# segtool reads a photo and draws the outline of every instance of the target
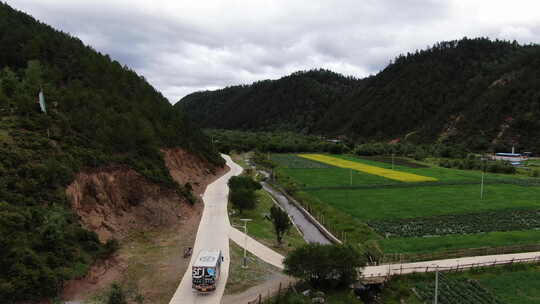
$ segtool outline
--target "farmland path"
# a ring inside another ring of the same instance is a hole
[[[227,212],[228,195],[229,189],[227,183],[232,176],[239,175],[243,170],[240,166],[233,162],[230,157],[226,155],[222,155],[230,169],[230,171],[209,185],[203,195],[204,208],[197,234],[190,265],[184,275],[175,293],[169,303],[172,304],[216,304],[220,303],[224,291],[228,276],[229,264],[229,234],[230,224]],[[221,276],[217,288],[213,293],[202,295],[192,291],[192,285],[191,266],[200,251],[211,249],[217,249],[221,250],[224,257],[224,261],[222,265]]]
[[[280,269],[284,268],[283,262],[284,256],[276,252],[268,247],[264,245],[235,228],[231,226],[229,234],[230,239],[240,246],[256,256],[260,259],[267,263],[272,265]]]
[[[514,260],[515,261],[536,259],[540,261],[540,252],[530,252],[526,253],[508,254],[482,256],[468,257],[449,259],[398,264],[390,264],[375,266],[367,266],[362,271],[362,277],[367,279],[372,278],[379,278],[391,275],[397,275],[418,272],[433,272],[437,270],[437,266],[441,270],[447,270],[451,268],[469,268],[474,265],[474,267],[483,266],[491,266]]]

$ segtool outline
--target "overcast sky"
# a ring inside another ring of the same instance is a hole
[[[333,0],[138,0],[7,0],[8,4],[33,16],[39,20],[78,37],[85,43],[126,65],[141,74],[173,103],[191,92],[253,82],[262,79],[275,79],[295,71],[316,68],[324,68],[360,78],[378,72],[400,53],[425,48],[439,41],[481,36],[518,41],[522,43],[540,43],[540,1],[535,0]]]

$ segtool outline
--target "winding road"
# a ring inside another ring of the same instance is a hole
[[[229,189],[227,183],[231,177],[242,173],[243,169],[231,160],[230,156],[222,155],[231,170],[223,176],[208,186],[203,196],[204,208],[195,243],[192,258],[188,270],[184,275],[179,286],[169,304],[220,304],[228,277],[229,265],[229,238],[242,247],[246,246],[246,249],[264,261],[283,270],[283,256],[263,245],[234,228],[230,224],[227,212],[228,195]],[[445,269],[467,265],[478,264],[489,266],[497,264],[503,261],[526,259],[540,260],[540,252],[470,257],[455,259],[441,260],[412,263],[374,266],[368,266],[362,269],[362,277],[366,279],[387,277],[389,275],[397,275],[415,272],[426,272]],[[224,258],[221,276],[216,290],[212,293],[202,295],[192,290],[191,277],[191,265],[200,250],[217,249],[222,251]],[[288,209],[280,197],[280,194],[269,187],[264,187],[267,191],[273,194],[282,206]],[[325,243],[314,229],[310,234],[311,242]],[[295,219],[304,218],[296,215]],[[309,230],[303,227],[305,233]]]
[[[230,169],[230,171],[209,185],[203,195],[204,208],[196,239],[190,264],[182,279],[180,284],[169,303],[172,304],[219,304],[223,295],[228,276],[229,264],[229,236],[230,224],[227,212],[228,193],[229,189],[227,183],[231,177],[241,174],[243,170],[240,166],[233,162],[230,157],[226,155],[222,155]],[[190,270],[193,262],[201,250],[208,250],[217,249],[222,251],[224,258],[221,275],[217,288],[214,292],[208,294],[200,295],[192,290],[192,275]]]

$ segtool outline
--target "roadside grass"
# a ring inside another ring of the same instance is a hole
[[[385,253],[428,253],[440,251],[445,251],[461,249],[484,247],[497,247],[521,245],[536,244],[540,244],[540,230],[525,230],[523,231],[493,232],[462,235],[449,235],[433,237],[397,238],[384,239],[379,241]]]
[[[540,303],[540,268],[539,264],[516,264],[478,269],[455,273],[444,273],[445,276],[451,279],[469,279],[478,282],[481,287],[485,289],[502,302],[508,304],[533,304]],[[418,299],[412,291],[413,288],[422,284],[432,284],[435,279],[435,273],[428,274],[415,274],[396,277],[386,283],[380,298],[382,303],[396,304],[401,303],[423,303],[423,301]]]
[[[189,265],[189,259],[183,259],[183,248],[192,246],[194,240],[189,239],[185,236],[180,236],[177,230],[171,230],[169,231],[161,231],[139,232],[131,235],[126,245],[121,250],[128,260],[128,267],[125,272],[123,281],[123,285],[129,290],[140,290],[145,297],[145,302],[150,303],[164,303],[170,300]]]
[[[480,200],[480,185],[452,185],[406,188],[364,189],[343,189],[339,190],[329,189],[305,191],[311,195],[363,221],[382,219],[407,218],[452,214],[468,213],[499,210],[513,208],[539,208],[540,187],[526,187],[508,184],[491,184],[484,186],[484,199]]]
[[[246,210],[241,214],[235,214],[230,217],[231,224],[241,231],[243,231],[243,222],[240,221],[241,218],[247,218],[253,220],[247,223],[248,235],[254,238],[263,244],[284,255],[296,248],[300,247],[305,244],[305,242],[299,232],[294,226],[287,232],[283,238],[283,244],[278,247],[276,236],[272,222],[264,216],[269,216],[271,207],[275,205],[270,195],[265,191],[263,189],[256,191],[257,199],[256,209],[252,210]]]
[[[137,300],[143,300],[143,303],[168,303],[176,290],[188,266],[190,259],[183,259],[183,249],[188,246],[192,246],[195,236],[185,232],[179,233],[178,229],[160,229],[151,231],[135,231],[122,241],[118,254],[121,260],[125,261],[126,266],[117,282],[122,288],[127,299],[132,303],[138,303]],[[104,303],[111,286],[107,285],[106,287],[88,295],[84,303]]]
[[[232,152],[230,155],[231,159],[236,163],[242,167],[244,169],[250,168],[250,167],[245,160],[249,158],[249,153],[240,153]]]
[[[248,268],[242,268],[243,258],[243,249],[232,241],[229,241],[230,262],[228,278],[225,289],[225,294],[235,294],[240,293],[250,288],[258,285],[271,278],[276,274],[281,272],[278,268],[266,263],[247,251],[248,263]]]

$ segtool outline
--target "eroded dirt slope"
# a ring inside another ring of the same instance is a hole
[[[120,239],[134,229],[153,228],[161,226],[166,227],[175,224],[181,218],[184,199],[174,191],[149,182],[142,176],[130,168],[123,167],[106,167],[84,172],[77,174],[75,180],[66,190],[73,208],[80,217],[81,223],[88,229],[96,232],[103,243],[113,237]]]
[[[160,303],[171,296],[189,261],[182,257],[183,248],[193,245],[203,207],[201,200],[191,206],[184,197],[171,190],[149,181],[135,171],[125,166],[110,166],[77,173],[75,180],[66,190],[72,206],[79,216],[83,226],[97,233],[102,243],[112,238],[120,240],[122,246],[118,254],[109,261],[96,263],[85,278],[67,282],[62,298],[72,300],[83,300],[104,289],[114,281],[121,282],[154,303]],[[198,199],[208,185],[229,169],[216,167],[192,154],[181,149],[164,150],[164,159],[173,179],[183,186],[187,183],[192,184],[194,194]]]
[[[175,181],[184,186],[188,182],[192,185],[194,193],[198,195],[203,193],[207,185],[218,177],[225,173],[223,168],[218,168],[205,161],[203,161],[197,156],[179,148],[175,148],[171,149],[163,150],[165,163],[168,168],[171,175]]]

